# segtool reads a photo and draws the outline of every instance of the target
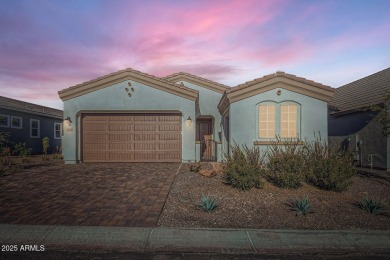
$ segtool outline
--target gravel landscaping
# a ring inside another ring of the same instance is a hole
[[[383,230],[390,229],[390,215],[371,215],[363,211],[356,205],[367,193],[371,197],[384,200],[387,209],[389,209],[390,191],[390,183],[389,178],[375,178],[371,176],[358,175],[352,178],[353,183],[343,192],[324,191],[307,184],[297,189],[282,189],[266,181],[264,189],[252,189],[248,191],[240,191],[230,186],[224,184],[222,174],[211,177],[205,177],[188,170],[188,164],[183,164],[175,178],[163,210],[158,222],[158,226],[169,227],[232,228],[286,229],[325,229],[330,230],[377,229]],[[293,211],[286,205],[293,199],[301,199],[308,196],[314,212],[304,216]],[[217,199],[219,205],[212,213],[207,213],[197,207],[203,194]]]

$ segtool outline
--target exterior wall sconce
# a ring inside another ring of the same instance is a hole
[[[72,121],[70,117],[69,116],[65,118],[64,121],[69,125],[71,125]]]
[[[188,126],[191,126],[192,124],[192,120],[190,116],[189,116],[186,121]]]

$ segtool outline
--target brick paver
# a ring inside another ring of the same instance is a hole
[[[54,165],[29,169],[13,175],[0,177],[0,223],[25,224],[74,225],[97,226],[156,226],[157,222],[176,172],[180,164],[176,163],[95,163],[91,164],[61,165]]]

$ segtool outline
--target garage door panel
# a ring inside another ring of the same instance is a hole
[[[180,160],[181,158],[181,153],[177,152],[172,153],[160,152],[158,154],[157,152],[158,160],[161,161],[165,161],[169,162],[175,160]]]
[[[84,153],[83,158],[85,161],[92,162],[102,162],[107,161],[107,153],[99,152],[86,152],[88,153]]]
[[[138,116],[134,116],[134,121],[137,122],[156,122],[157,117],[156,116],[144,115],[136,115]]]
[[[181,133],[177,134],[178,133],[163,133],[159,134],[159,140],[165,140],[163,141],[174,140],[181,140]]]
[[[103,150],[107,150],[108,145],[107,144],[106,142],[102,143],[84,143],[84,149],[91,151],[95,150],[98,151]]]
[[[154,124],[135,124],[134,127],[134,131],[156,131],[156,125]]]
[[[129,122],[133,121],[133,117],[132,115],[128,115],[125,114],[121,115],[113,115],[107,116],[108,120],[112,122],[118,121],[121,122]]]
[[[98,122],[89,122],[85,124],[84,125],[84,131],[93,132],[102,132],[107,131],[108,127],[106,123]]]
[[[110,152],[109,155],[109,161],[112,162],[126,162],[133,161],[134,159],[134,153],[124,152]]]
[[[109,143],[109,150],[112,151],[130,151],[134,150],[133,148],[133,144],[131,143]]]
[[[133,140],[133,134],[124,134],[118,133],[115,133],[107,135],[109,136],[108,140],[111,141],[122,141],[127,142]]]
[[[158,135],[154,134],[156,133],[151,133],[149,134],[134,134],[134,140],[137,141],[141,140],[144,141],[154,141],[158,140]]]
[[[106,142],[108,141],[108,137],[107,134],[88,133],[87,133],[85,133],[83,137],[85,143],[96,142]]]
[[[181,121],[182,117],[179,115],[163,114],[83,114],[82,124],[83,162],[180,162],[182,153],[181,148]]]
[[[139,151],[148,151],[152,150],[155,151],[156,149],[156,143],[152,142],[148,143],[143,142],[145,143],[134,143],[134,150]]]
[[[160,116],[159,117],[159,121],[164,122],[170,122],[168,121],[176,122],[180,122],[181,120],[181,116],[172,116],[162,115]]]
[[[175,124],[163,124],[159,125],[159,131],[172,131],[176,132],[181,130],[179,125]]]
[[[116,123],[114,124],[110,124],[109,129],[109,131],[121,132],[125,131],[123,132],[129,132],[133,131],[133,125],[129,124],[123,124],[125,123],[119,124],[120,123]]]
[[[159,151],[176,151],[181,150],[181,143],[159,143]]]

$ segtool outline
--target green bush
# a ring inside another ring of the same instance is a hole
[[[205,211],[205,212],[210,213],[218,207],[218,204],[215,198],[213,198],[206,196],[202,194],[202,196],[200,202],[198,206]]]
[[[32,150],[31,148],[27,148],[25,144],[26,143],[19,143],[14,146],[14,150],[13,152],[17,155],[24,157],[25,157],[31,154]]]
[[[268,172],[267,176],[268,180],[274,183],[278,186],[284,188],[297,188],[301,186],[304,180],[305,160],[305,156],[301,141],[299,139],[297,140],[288,139],[282,143],[280,139],[276,140],[278,141],[271,143],[273,144],[269,147],[268,166]]]
[[[375,215],[383,214],[386,213],[383,201],[376,199],[370,197],[366,194],[364,198],[358,203],[358,206],[363,210],[370,214]]]
[[[252,188],[261,188],[264,186],[264,182],[262,178],[264,170],[262,168],[264,156],[261,156],[260,149],[257,147],[249,148],[244,145],[241,150],[240,145],[234,144],[231,148],[231,156],[226,155],[227,162],[223,170],[224,172],[224,179],[225,183],[240,190],[249,190]]]
[[[309,201],[308,197],[306,197],[302,199],[296,199],[291,201],[288,205],[292,211],[295,211],[304,215],[304,216],[308,214],[313,212],[311,209],[311,205]]]
[[[351,183],[351,178],[357,173],[353,166],[348,155],[346,154],[340,154],[336,149],[327,147],[326,143],[321,143],[320,138],[310,143],[306,144],[307,164],[306,181],[311,184],[319,188],[326,190],[338,191],[339,192],[345,190]]]
[[[201,169],[201,163],[199,162],[194,163],[196,164],[191,164],[187,165],[189,166],[189,171],[192,172],[199,173]]]
[[[48,152],[49,144],[49,139],[48,137],[44,137],[42,140],[43,154],[46,158],[46,156]]]

